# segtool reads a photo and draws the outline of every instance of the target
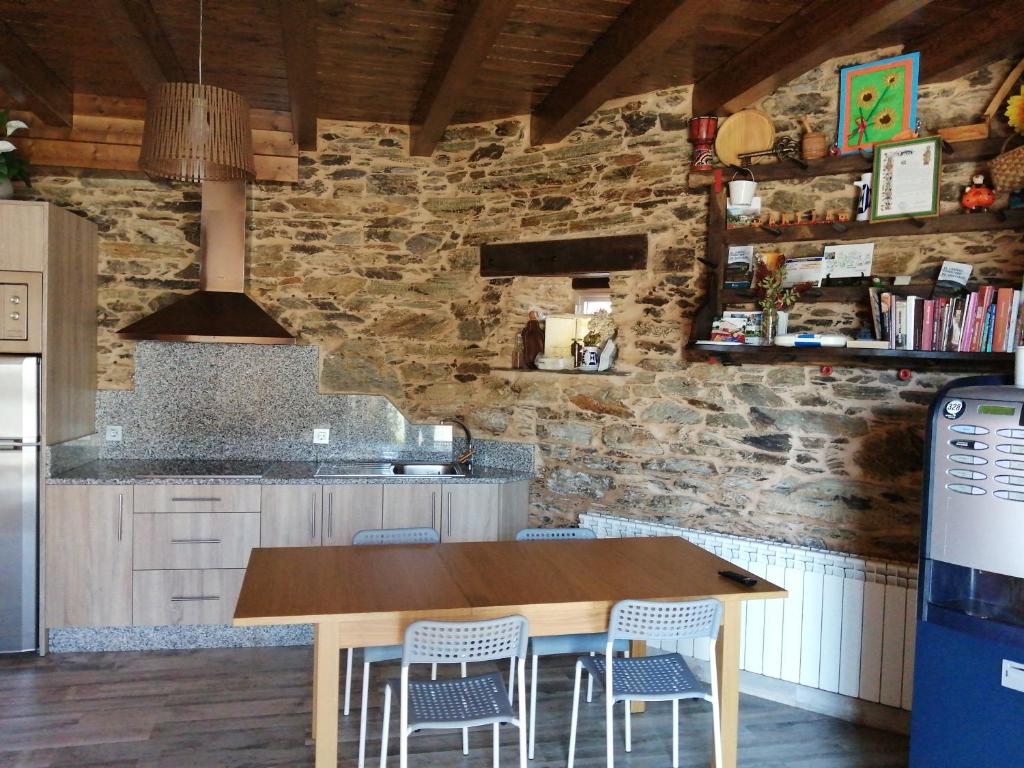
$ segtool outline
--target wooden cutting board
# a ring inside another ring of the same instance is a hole
[[[755,109],[744,109],[728,117],[719,127],[715,143],[715,151],[720,161],[729,165],[741,165],[740,154],[763,151],[773,148],[775,137],[775,130],[772,121],[765,113]]]

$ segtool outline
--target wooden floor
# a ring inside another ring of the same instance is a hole
[[[7,768],[93,768],[180,768],[312,766],[312,748],[306,745],[310,718],[310,648],[268,648],[136,653],[73,654],[0,660],[0,766]],[[755,698],[742,697],[740,715],[740,764],[765,768],[817,768],[906,766],[907,739]],[[564,766],[567,749],[572,667],[570,659],[543,659],[536,768]],[[410,766],[490,766],[490,729],[475,730],[469,757],[462,757],[459,733],[416,734],[410,739]],[[652,704],[648,714],[634,717],[632,754],[626,756],[619,736],[616,766],[660,768],[670,765],[669,704]],[[682,707],[681,765],[705,767],[709,761],[710,729],[709,705],[686,701]],[[598,697],[582,711],[577,765],[585,768],[604,765],[603,705]],[[358,717],[356,712],[342,722],[342,766],[355,766]],[[380,733],[379,686],[373,686],[368,765],[377,766]],[[514,729],[505,728],[502,735],[502,765],[518,765]],[[396,665],[379,665],[374,677],[395,673]],[[389,762],[397,766],[397,754]]]

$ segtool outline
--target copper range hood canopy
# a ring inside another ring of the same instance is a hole
[[[271,344],[293,344],[295,338],[245,293],[245,181],[203,182],[200,239],[200,290],[177,301],[121,329],[117,334],[123,338],[137,340]]]

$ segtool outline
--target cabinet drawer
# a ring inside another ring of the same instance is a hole
[[[252,513],[238,514],[136,514],[134,520],[134,570],[224,568],[245,568],[251,548],[259,546],[260,528],[260,515]]]
[[[141,514],[187,512],[260,512],[260,485],[140,485],[135,487],[135,512]]]
[[[214,570],[161,570],[136,572],[133,582],[133,624],[138,626],[187,624],[227,624],[231,621],[244,575],[244,569],[218,569]]]

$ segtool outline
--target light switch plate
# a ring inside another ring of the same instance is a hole
[[[111,442],[120,442],[123,438],[123,430],[122,426],[114,426],[108,425],[105,429],[105,440]]]
[[[324,445],[329,444],[330,440],[330,428],[317,428],[313,430],[313,443]]]

